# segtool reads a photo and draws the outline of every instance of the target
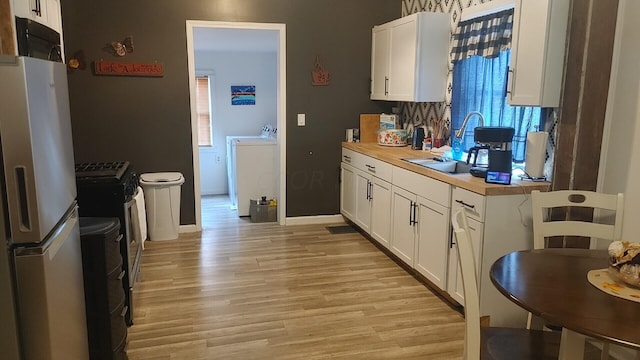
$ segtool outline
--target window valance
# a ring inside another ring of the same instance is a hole
[[[465,59],[474,55],[490,58],[498,56],[499,52],[510,48],[513,23],[513,8],[495,13],[460,22],[455,34],[453,35],[452,62],[456,62]]]

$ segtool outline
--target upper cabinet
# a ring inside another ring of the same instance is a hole
[[[13,3],[14,15],[18,17],[27,18],[44,25],[62,34],[61,13],[60,0],[14,0]]]
[[[558,107],[562,86],[566,35],[569,12],[570,0],[516,0],[514,13],[511,62],[509,72],[508,98],[511,105],[519,105],[549,107]]]
[[[374,27],[372,31],[371,97],[372,100],[404,101],[415,102],[439,102],[445,99],[450,31],[450,15],[443,13],[420,12]]]

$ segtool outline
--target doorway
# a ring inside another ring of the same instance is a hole
[[[201,175],[203,171],[210,168],[203,169],[200,160],[201,154],[198,139],[198,113],[195,105],[196,89],[196,76],[199,70],[196,65],[197,51],[201,48],[214,49],[218,51],[238,51],[265,50],[264,46],[271,46],[275,54],[275,67],[276,72],[275,81],[275,126],[277,127],[276,176],[278,207],[278,221],[280,225],[285,225],[286,211],[285,171],[286,167],[286,37],[286,24],[228,22],[186,20],[188,66],[190,93],[193,155],[195,208],[196,220],[196,231],[202,231],[202,186]],[[215,152],[213,156],[215,163],[220,164],[224,158],[226,164],[226,144],[219,138],[225,134],[219,134]],[[256,104],[260,99],[260,89],[256,88]],[[226,180],[226,166],[219,166],[223,174]],[[215,132],[217,119],[212,119],[212,125]],[[273,42],[265,41],[269,38],[274,38]],[[221,94],[211,94],[216,97]],[[241,135],[236,133],[227,135]]]

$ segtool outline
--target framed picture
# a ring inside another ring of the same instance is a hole
[[[231,86],[231,105],[255,105],[255,85],[246,85],[244,86]]]

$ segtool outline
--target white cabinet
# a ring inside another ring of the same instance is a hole
[[[343,155],[341,167],[341,213],[363,230],[368,233],[383,246],[388,247],[391,230],[390,212],[391,208],[391,165],[361,154],[343,148]]]
[[[30,19],[47,26],[55,30],[62,35],[61,13],[60,2],[59,0],[14,0],[13,3],[14,15],[20,17]]]
[[[569,13],[570,0],[516,0],[515,5],[512,38],[512,45],[511,62],[509,72],[509,89],[508,100],[511,105],[519,105],[549,107],[558,107],[560,98],[563,75],[566,36]]]
[[[459,303],[464,305],[464,292],[460,267],[458,259],[457,249],[454,244],[455,240],[452,236],[449,252],[449,261],[447,285],[447,291],[451,297]],[[468,219],[469,228],[471,233],[471,240],[474,248],[474,252],[476,263],[476,269],[477,275],[479,275],[482,256],[482,250],[483,230],[484,224],[474,219]]]
[[[391,203],[391,192],[392,184],[376,177],[372,177],[372,192],[371,196],[372,200],[370,234],[373,238],[386,248],[389,248],[391,233],[391,219],[390,215]]]
[[[391,251],[406,264],[413,267],[416,233],[417,235],[416,224],[417,198],[415,194],[394,185],[392,188],[392,232],[390,246]]]
[[[371,202],[372,183],[369,175],[360,170],[356,169],[355,174],[356,179],[355,182],[355,193],[356,197],[355,202],[355,216],[353,220],[361,229],[368,233],[370,232],[371,212],[372,200]]]
[[[483,196],[464,189],[455,187],[452,191],[452,212],[459,207],[465,208],[468,219],[477,263],[480,297],[480,316],[490,316],[491,326],[524,327],[526,323],[527,313],[498,292],[490,279],[490,270],[493,263],[499,258],[511,252],[533,248],[530,195],[509,195]],[[449,266],[447,278],[447,292],[457,301],[463,305],[464,297],[455,247],[452,240],[452,244],[449,255]]]
[[[380,100],[422,102],[433,102],[444,101],[446,86],[450,30],[450,15],[444,13],[420,12],[374,27],[372,31],[371,92],[371,100]]]
[[[446,290],[446,281],[448,250],[448,242],[450,231],[450,185],[394,166],[393,171],[392,202],[392,232],[390,248],[394,254],[407,264],[411,266],[441,289]]]
[[[419,197],[418,220],[418,240],[416,244],[416,256],[414,268],[428,279],[435,285],[444,290],[446,289],[448,256],[449,249],[447,239],[450,233],[450,208],[426,199]]]
[[[356,188],[355,183],[356,177],[354,167],[348,164],[349,163],[342,162],[341,167],[341,189],[340,206],[341,212],[344,216],[353,221],[355,217]]]

